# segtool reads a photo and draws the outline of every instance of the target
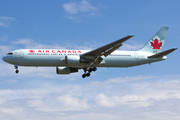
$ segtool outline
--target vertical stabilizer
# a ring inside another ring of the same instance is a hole
[[[149,41],[140,51],[148,52],[155,53],[155,54],[161,52],[165,39],[167,32],[169,28],[170,27],[162,27]]]

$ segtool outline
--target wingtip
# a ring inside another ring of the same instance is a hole
[[[133,37],[135,35],[127,35],[127,37]]]

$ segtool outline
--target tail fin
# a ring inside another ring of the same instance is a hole
[[[162,27],[149,41],[140,51],[148,52],[153,53],[157,53],[161,52],[165,39],[167,32],[169,28],[170,27]]]

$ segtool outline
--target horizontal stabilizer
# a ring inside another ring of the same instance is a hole
[[[169,54],[178,48],[173,48],[168,50],[167,50],[156,54],[148,57],[149,58],[154,58],[161,57],[165,56]]]

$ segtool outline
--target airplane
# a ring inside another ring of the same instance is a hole
[[[137,51],[121,51],[116,49],[118,49],[123,45],[122,43],[134,36],[132,35],[127,35],[127,36],[106,45],[93,50],[71,50],[49,49],[23,49],[15,50],[10,52],[5,56],[3,58],[4,61],[13,65],[14,65],[16,74],[17,73],[19,73],[18,66],[24,66],[45,67],[56,67],[56,73],[59,74],[68,74],[78,72],[79,68],[84,70],[84,75],[83,73],[82,78],[88,77],[90,76],[92,71],[96,71],[98,66],[99,67],[131,67],[145,64],[149,64],[155,62],[161,61],[167,59],[166,55],[176,50],[178,48],[174,48],[161,52],[165,39],[169,27],[162,27],[145,45],[143,48]]]

